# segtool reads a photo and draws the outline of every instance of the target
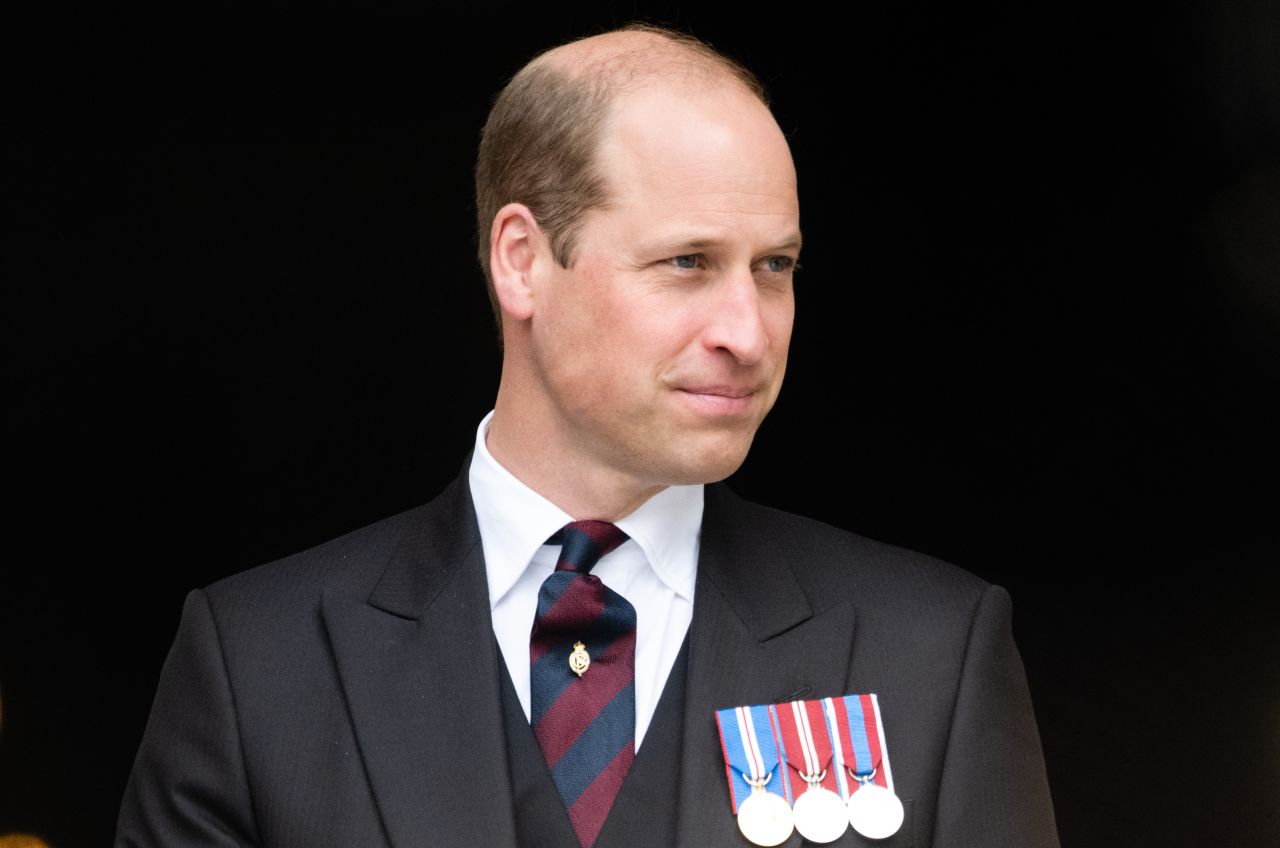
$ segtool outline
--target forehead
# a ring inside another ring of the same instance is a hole
[[[726,211],[784,215],[798,215],[795,172],[787,142],[766,106],[740,84],[727,82],[701,86],[673,83],[648,85],[618,98],[600,145],[598,162],[610,188],[610,206],[636,210],[657,206],[672,214],[691,202],[711,212],[721,205]]]

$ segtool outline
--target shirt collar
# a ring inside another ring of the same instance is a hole
[[[491,411],[479,425],[469,471],[469,482],[484,550],[491,609],[511,590],[545,541],[573,518],[511,474],[493,458],[486,445],[487,428],[493,415]],[[692,602],[703,505],[703,485],[668,486],[616,523],[640,548],[651,568],[662,582],[682,597]]]

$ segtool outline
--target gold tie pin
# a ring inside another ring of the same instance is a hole
[[[579,641],[574,644],[574,649],[569,658],[569,666],[571,670],[581,677],[589,667],[590,663],[590,658],[582,642]]]

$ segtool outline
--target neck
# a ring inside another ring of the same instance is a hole
[[[486,446],[493,458],[511,474],[576,520],[616,521],[629,515],[666,486],[654,483],[643,483],[618,470],[602,466],[570,448],[556,433],[547,434],[521,425],[529,419],[514,411],[520,409],[501,390],[486,437]]]

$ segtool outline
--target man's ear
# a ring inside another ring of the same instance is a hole
[[[493,220],[490,239],[490,269],[498,301],[504,314],[516,320],[526,320],[532,315],[534,273],[539,252],[549,252],[549,245],[529,207],[518,203],[510,203],[500,209]]]

